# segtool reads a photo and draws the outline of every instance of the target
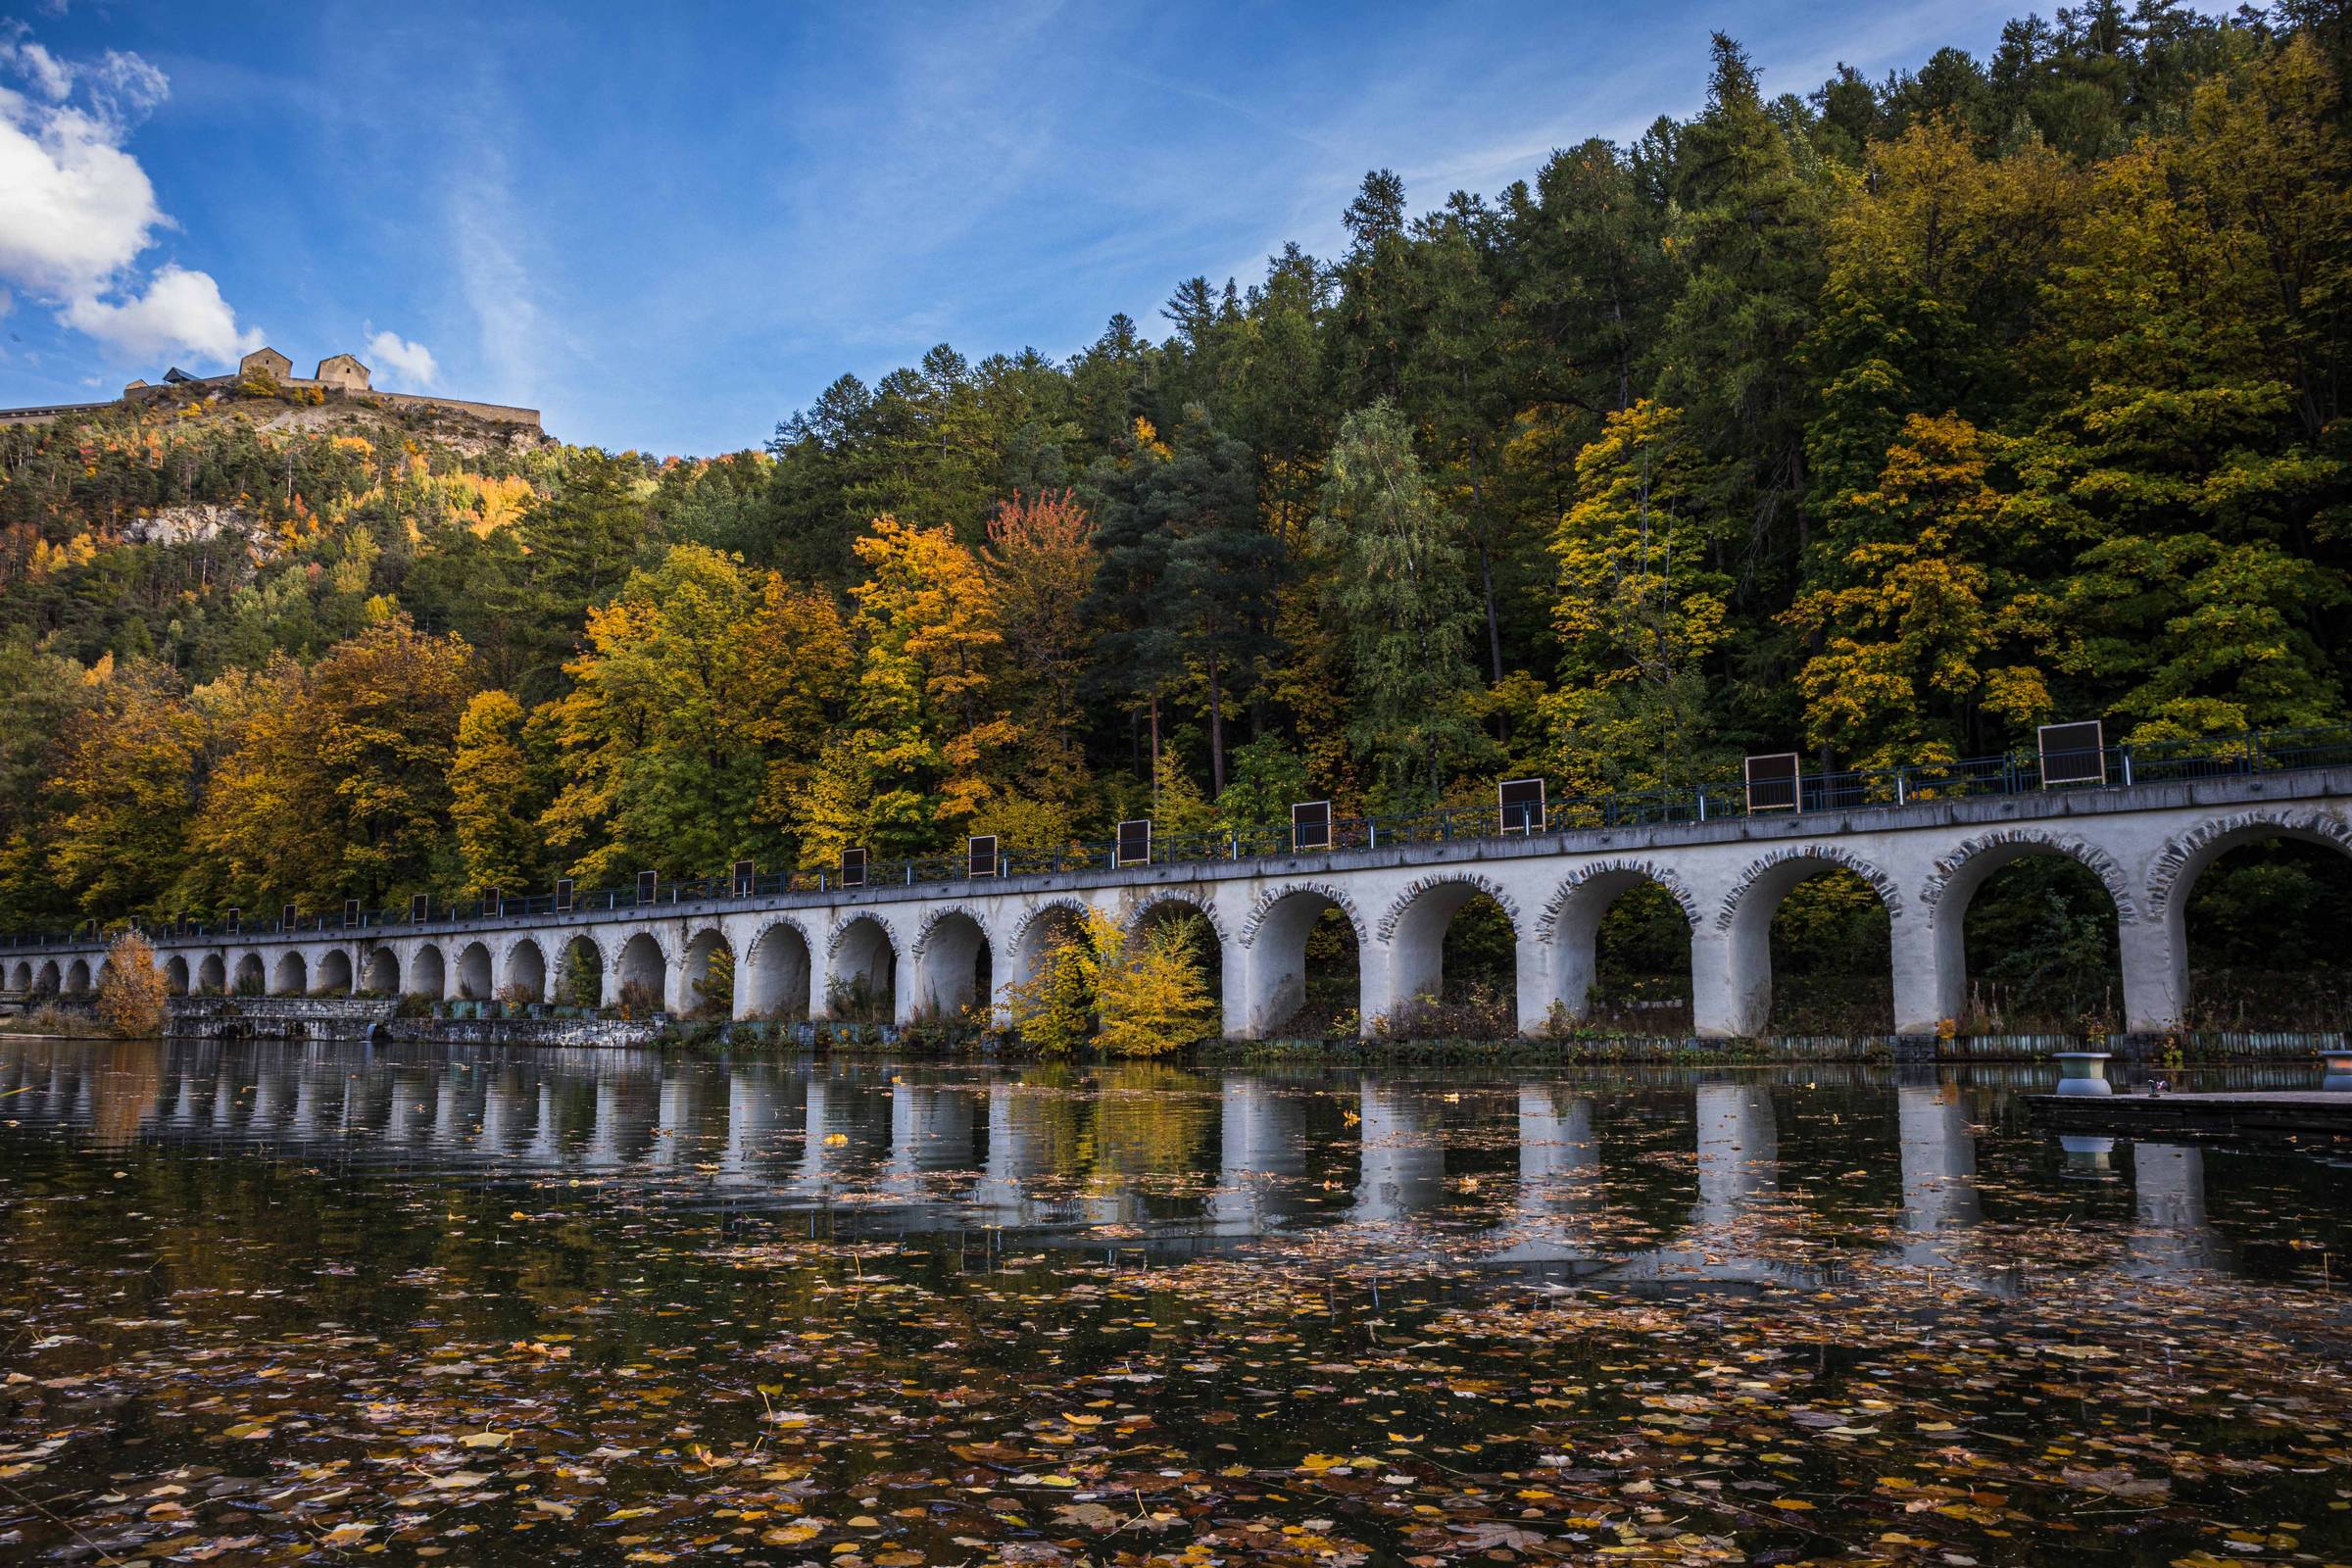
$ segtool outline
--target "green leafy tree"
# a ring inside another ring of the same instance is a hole
[[[1469,706],[1476,684],[1467,661],[1478,616],[1471,573],[1455,520],[1445,512],[1413,454],[1409,430],[1394,405],[1383,401],[1347,417],[1327,463],[1322,508],[1313,524],[1316,547],[1328,561],[1327,611],[1342,627],[1351,700],[1350,742],[1374,770],[1384,802],[1392,808],[1434,802],[1450,775],[1476,763],[1489,749]]]

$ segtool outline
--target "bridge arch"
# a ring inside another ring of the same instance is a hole
[[[75,995],[86,995],[91,989],[91,969],[88,960],[76,956],[69,964],[66,971],[64,983],[67,992]]]
[[[980,913],[958,904],[932,910],[923,921],[911,950],[915,974],[914,1010],[950,1018],[992,995],[994,956],[987,927]]]
[[[1369,932],[1351,898],[1334,883],[1309,881],[1284,883],[1263,894],[1243,923],[1239,939],[1245,951],[1247,995],[1242,1012],[1251,1037],[1265,1037],[1302,1013],[1310,1004],[1309,944],[1321,928],[1319,944],[1346,948],[1336,958],[1317,956],[1345,973],[1350,954],[1356,970],[1354,1009],[1361,1029],[1366,989],[1362,972]],[[1326,1005],[1345,1011],[1339,997],[1323,999]],[[1337,911],[1327,922],[1326,911]]]
[[[2288,1020],[2264,1017],[2267,970],[2296,971],[2317,960],[2340,971],[2343,956],[2344,858],[2352,856],[2352,827],[2341,814],[2322,808],[2258,806],[2206,820],[2169,838],[2151,858],[2148,873],[2149,913],[2142,925],[2125,935],[2125,983],[2131,1026],[2142,1030],[2225,1019],[2230,1027],[2266,1027]],[[2262,911],[2277,940],[2258,956],[2210,920],[2191,921],[2199,886],[2226,857],[2251,851],[2250,877],[2226,880],[2217,889],[2217,901],[2226,908],[2244,890],[2255,890],[2251,909]],[[2206,996],[2195,996],[2190,962],[2192,944],[2207,945]],[[2220,986],[2216,968],[2248,970],[2236,987]],[[2300,846],[2318,846],[2325,854],[2295,853]],[[2281,898],[2292,898],[2292,909],[2279,907]]]
[[[2314,809],[2253,809],[2208,820],[2169,840],[2152,861],[2148,876],[2151,910],[2156,917],[2177,922],[2198,876],[2229,850],[2265,839],[2283,838],[2327,845],[2352,856],[2352,828],[2334,814]]]
[[[898,944],[887,922],[873,912],[860,912],[835,923],[827,938],[826,1017],[857,1022],[886,1022],[896,1018],[899,982]]]
[[[21,959],[9,969],[9,984],[12,991],[20,993],[27,992],[32,988],[33,970],[29,961]]]
[[[621,1004],[634,1010],[659,1010],[667,1007],[668,960],[660,941],[651,931],[639,929],[627,936],[612,958],[613,977]]]
[[[436,944],[426,943],[418,946],[410,959],[404,981],[404,989],[407,994],[435,1002],[442,1000],[446,994],[446,963],[441,950]]]
[[[1969,1012],[1971,972],[1967,937],[1969,913],[1984,886],[2019,862],[2036,857],[2082,868],[2071,875],[2087,890],[2091,881],[2103,890],[2114,920],[2107,937],[2112,946],[2116,929],[2138,920],[2139,908],[2129,876],[2110,853],[2079,836],[2048,827],[2023,825],[1988,831],[1969,838],[1935,859],[1920,891],[1919,909],[1928,922],[1931,951],[1926,981],[1934,996],[1923,1004],[1904,998],[1897,1004],[1897,1027],[1907,1032],[1929,1031],[1947,1019],[1959,1022]],[[1898,986],[1919,984],[1919,978],[1899,973],[1906,966],[1898,959]],[[2064,899],[2066,883],[2052,884],[2052,896]],[[2071,1014],[2083,1010],[2081,1005],[2062,1005],[2057,1009]]]
[[[163,968],[167,991],[171,995],[184,995],[188,993],[191,979],[189,962],[183,955],[173,955],[165,961]],[[16,989],[26,989],[21,981]],[[20,965],[20,971],[25,966]]]
[[[1716,961],[1695,963],[1700,1032],[1747,1036],[1762,1034],[1770,1027],[1773,1013],[1772,927],[1785,899],[1800,884],[1826,874],[1850,873],[1872,892],[1890,922],[1901,917],[1905,902],[1893,878],[1874,863],[1840,845],[1816,842],[1786,846],[1752,860],[1735,881],[1711,924],[1721,950]]]
[[[300,950],[289,950],[279,956],[270,976],[270,995],[301,997],[308,993],[309,985],[308,963]]]
[[[806,929],[797,918],[778,917],[757,931],[740,962],[736,989],[736,1016],[743,1017],[806,1018],[809,1014],[813,951]]]
[[[544,949],[534,937],[518,937],[509,945],[498,968],[504,977],[500,990],[503,1000],[509,994],[521,1003],[538,1003],[546,1000],[547,965]]]
[[[319,956],[313,977],[314,986],[318,991],[339,996],[351,994],[353,988],[353,966],[350,953],[343,947],[325,949]]]
[[[264,960],[258,953],[247,952],[240,955],[236,962],[231,989],[238,995],[263,995],[267,993],[267,974]]]
[[[367,954],[362,972],[362,990],[379,997],[396,997],[401,991],[400,963],[396,952],[388,946],[376,946]]]
[[[198,989],[202,994],[219,995],[226,990],[226,970],[224,956],[218,952],[205,954],[197,965],[196,983]]]
[[[1593,860],[1576,868],[1552,893],[1535,922],[1534,938],[1545,961],[1545,985],[1533,999],[1541,1004],[1536,1019],[1522,1009],[1522,1027],[1548,1019],[1555,1007],[1569,1021],[1591,1016],[1592,989],[1599,974],[1603,924],[1627,896],[1650,887],[1670,903],[1687,932],[1695,932],[1702,920],[1699,903],[1680,874],[1671,867],[1644,858],[1612,858]],[[1690,960],[1687,950],[1682,960],[1687,970]]]
[[[55,995],[62,989],[64,974],[56,959],[46,959],[35,972],[30,990],[39,993]]]
[[[585,932],[577,932],[563,944],[550,1001],[563,1005],[596,1008],[604,1006],[608,989],[608,962],[600,945]]]
[[[698,930],[689,940],[682,955],[677,1009],[688,1016],[733,1017],[736,989],[741,982],[737,970],[735,950],[724,932],[714,925]]]
[[[488,944],[480,939],[466,942],[459,951],[456,962],[456,993],[459,1000],[480,1002],[492,1000],[494,995],[493,957]]]
[[[1023,913],[1008,942],[998,983],[1000,992],[1011,986],[1032,984],[1043,971],[1053,954],[1071,941],[1084,941],[1090,906],[1075,897],[1062,896],[1050,899]]]
[[[1374,927],[1387,957],[1387,995],[1380,1019],[1367,1019],[1367,1025],[1410,1034],[1420,1027],[1432,1008],[1460,999],[1447,995],[1446,953],[1449,938],[1457,935],[1456,919],[1484,900],[1492,906],[1485,918],[1491,924],[1497,910],[1505,929],[1499,934],[1512,971],[1499,990],[1505,1034],[1516,1033],[1517,947],[1527,928],[1513,897],[1501,884],[1476,870],[1450,868],[1427,874],[1404,886]],[[1455,1032],[1457,1014],[1444,1012],[1446,1033]]]

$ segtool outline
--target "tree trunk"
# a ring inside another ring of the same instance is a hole
[[[1222,710],[1218,662],[1212,653],[1207,665],[1209,697],[1210,734],[1210,756],[1212,778],[1211,800],[1221,796],[1225,780],[1224,748],[1222,732]]]

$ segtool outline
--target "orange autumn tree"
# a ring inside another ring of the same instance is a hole
[[[980,827],[1022,843],[1043,845],[1069,839],[1088,781],[1081,740],[1079,693],[1093,637],[1081,612],[1099,567],[1092,518],[1066,490],[1001,502],[987,524],[988,543],[981,558],[989,582],[993,621],[1001,639],[996,658],[997,690],[1022,734],[999,774],[1018,781],[1017,795],[1006,793],[982,813]]]

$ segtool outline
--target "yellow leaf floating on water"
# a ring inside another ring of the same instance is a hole
[[[809,1523],[798,1523],[770,1529],[762,1533],[760,1539],[763,1544],[774,1545],[797,1545],[809,1542],[821,1533],[821,1526]]]
[[[1815,1505],[1802,1499],[1783,1497],[1771,1499],[1771,1506],[1791,1511],[1813,1511]]]
[[[513,1434],[486,1431],[481,1433],[465,1435],[460,1441],[463,1446],[469,1448],[498,1448],[506,1446],[512,1440]]]

